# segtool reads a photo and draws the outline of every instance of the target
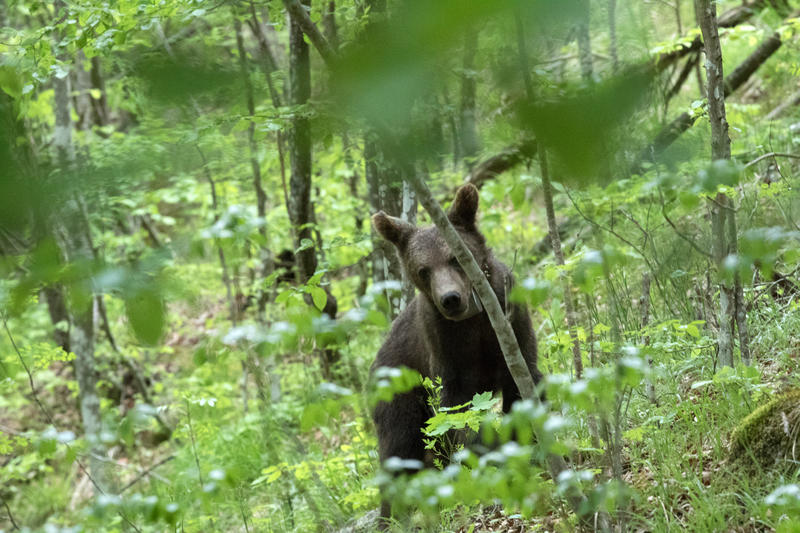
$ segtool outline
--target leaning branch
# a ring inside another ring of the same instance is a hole
[[[316,49],[320,54],[328,67],[331,67],[337,56],[337,52],[320,31],[310,17],[305,7],[297,0],[283,0],[283,3],[287,10],[293,22],[298,25],[303,32],[309,39]]]
[[[746,21],[767,4],[766,0],[759,0],[749,5],[745,4],[737,6],[720,15],[718,19],[718,26],[721,28],[729,28],[734,27]],[[690,53],[701,51],[703,47],[701,35],[698,35],[689,43],[669,52],[660,55],[656,57],[654,66],[657,72],[661,72],[674,63]]]
[[[467,182],[472,184],[479,188],[487,181],[505,172],[536,155],[537,151],[537,142],[533,139],[526,139],[516,144],[511,146],[476,165],[468,177]]]
[[[796,91],[786,100],[777,106],[765,116],[766,120],[774,120],[778,118],[789,109],[795,106],[800,105],[800,91]]]

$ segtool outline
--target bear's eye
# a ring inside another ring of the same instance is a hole
[[[461,266],[456,257],[451,257],[449,261],[449,265],[454,268],[459,269],[461,268]]]
[[[428,267],[420,267],[418,271],[418,275],[421,280],[427,280],[428,276],[429,276],[430,270]]]

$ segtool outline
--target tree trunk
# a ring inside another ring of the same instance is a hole
[[[382,143],[376,132],[367,130],[364,135],[364,167],[370,211],[374,213],[381,211],[393,216],[402,217],[403,211],[403,183],[398,170],[387,157]],[[374,284],[389,280],[402,281],[405,277],[393,246],[385,240],[379,237],[373,228],[370,229],[373,247],[372,258],[372,276]],[[368,26],[374,25],[386,16],[386,0],[367,0],[366,4],[369,8]],[[392,317],[397,316],[402,308],[402,298],[394,297],[392,292],[384,291],[385,296],[389,304]]]
[[[71,350],[75,355],[74,365],[79,391],[79,404],[85,435],[90,447],[89,470],[97,493],[107,493],[113,490],[113,474],[105,458],[105,449],[100,439],[102,428],[99,396],[96,389],[98,382],[94,350],[95,318],[95,298],[80,293],[80,288],[72,286],[73,297],[69,312],[71,326],[69,343]],[[84,226],[85,206],[76,183],[68,183],[65,189],[69,191],[63,203],[63,212],[58,214],[58,221],[53,221],[56,238],[66,263],[77,263],[91,261],[94,255]],[[53,141],[61,179],[74,179],[75,152],[72,142],[72,123],[70,115],[70,75],[53,79],[54,92],[55,124]],[[65,10],[63,2],[59,0],[55,4],[56,14]]]
[[[402,210],[401,219],[412,225],[416,225],[418,204],[415,191],[408,181],[403,181],[402,204]],[[408,276],[403,276],[402,303],[403,309],[407,306],[415,296],[415,286]]]
[[[464,37],[464,52],[461,76],[460,128],[461,155],[470,170],[474,164],[474,158],[480,149],[480,144],[476,122],[476,85],[475,56],[477,51],[478,37],[478,28],[468,28]]]
[[[92,88],[100,94],[98,98],[91,97],[92,107],[92,120],[96,126],[101,127],[108,125],[110,122],[110,115],[108,106],[104,80],[102,76],[101,64],[99,55],[91,58],[91,65],[90,78]]]
[[[618,48],[617,44],[616,21],[616,0],[608,0],[608,6],[607,4],[608,14],[609,40],[609,51],[612,62],[612,71],[615,75],[619,69]]]
[[[76,54],[74,73],[75,84],[74,85],[74,106],[78,119],[76,126],[79,131],[89,131],[92,123],[92,100],[90,91],[91,87],[91,77],[90,72],[85,68],[88,61],[83,51],[79,49]]]
[[[577,38],[580,68],[583,81],[588,83],[592,82],[594,77],[593,68],[593,62],[590,33],[590,22],[591,12],[589,0],[580,0],[580,20],[576,29],[577,33]]]
[[[540,146],[539,153],[539,159],[542,183],[542,188],[545,206],[548,229],[556,263],[560,267],[565,266],[565,260],[561,246],[561,242],[554,211],[552,189],[545,150]],[[581,379],[583,371],[583,365],[581,355],[580,344],[577,334],[577,318],[568,280],[562,267],[559,271],[563,289],[567,324],[572,346],[573,362],[576,379]]]
[[[338,31],[335,14],[336,8],[336,4],[335,0],[328,0],[325,5],[322,21],[323,29],[323,35],[330,45],[334,50],[338,49]]]
[[[297,112],[293,115],[289,140],[290,164],[291,165],[288,212],[295,232],[296,247],[300,248],[304,240],[312,242],[311,215],[311,190],[312,150],[310,124],[308,118]],[[289,105],[300,106],[307,104],[310,94],[310,75],[309,46],[305,41],[302,28],[292,16],[290,26]],[[301,281],[305,282],[315,273],[317,264],[314,246],[306,246],[303,250],[297,251],[297,263]],[[309,5],[311,0],[306,0],[305,5]]]
[[[314,223],[313,207],[311,201],[312,145],[310,123],[308,117],[296,112],[293,117],[289,140],[290,163],[291,167],[287,210],[294,230],[295,243],[297,250],[297,266],[301,283],[305,283],[315,274],[317,267],[316,246],[314,242],[312,227]],[[304,29],[295,17],[295,12],[290,10],[291,16],[290,28],[289,87],[289,104],[293,106],[302,106],[307,104],[311,93],[311,81],[309,47],[304,38]],[[323,312],[334,319],[338,308],[336,299],[327,287],[324,288],[327,296]],[[339,355],[333,350],[325,350],[323,357],[323,373],[328,376],[330,366]],[[310,8],[310,0],[306,0],[304,5]],[[287,0],[285,5],[289,6],[293,4]]]
[[[721,47],[719,38],[715,3],[711,0],[696,0],[695,5],[703,37],[706,59],[708,112],[711,125],[711,152],[712,160],[729,160],[731,155],[730,140],[725,105],[725,85]],[[712,209],[712,228],[714,244],[714,254],[720,279],[720,307],[718,341],[719,350],[718,357],[721,366],[733,366],[733,336],[732,325],[736,318],[734,286],[722,274],[723,263],[728,254],[735,250],[735,236],[728,233],[725,219],[729,217],[735,229],[735,212],[726,194],[718,193],[714,201],[715,205]]]
[[[45,299],[52,324],[54,328],[53,333],[54,342],[66,352],[70,352],[70,328],[71,330],[70,318],[64,298],[64,287],[60,284],[55,285],[48,285],[42,289],[41,294]]]
[[[251,119],[247,131],[249,155],[251,166],[253,186],[256,194],[257,212],[262,223],[259,229],[261,240],[258,247],[258,256],[257,265],[263,265],[257,275],[262,279],[268,275],[272,263],[267,245],[266,210],[267,198],[262,183],[258,146],[255,139],[255,111],[254,92],[250,77],[250,70],[243,38],[241,22],[235,9],[233,9],[233,15],[240,70],[245,91],[245,97],[248,115]],[[257,311],[259,319],[263,320],[266,303],[266,298],[262,291],[258,291],[257,300]]]
[[[379,143],[373,132],[366,132],[364,143],[364,161],[369,203],[371,212],[383,211],[393,216],[402,216],[402,185],[397,183],[398,179],[397,173],[391,168],[385,159]],[[398,258],[391,244],[380,238],[372,227],[371,233],[373,245],[372,262],[373,283],[379,283],[389,280],[401,281],[403,277],[402,269]],[[390,305],[392,316],[399,314],[402,302],[388,291],[385,293]]]

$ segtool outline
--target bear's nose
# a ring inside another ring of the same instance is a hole
[[[442,306],[446,311],[451,312],[457,311],[460,307],[461,303],[461,297],[459,293],[455,291],[450,291],[443,295],[440,301]]]

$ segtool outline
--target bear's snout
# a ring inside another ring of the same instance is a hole
[[[462,310],[462,298],[460,293],[455,291],[450,291],[443,295],[440,302],[443,309],[450,315],[458,315]]]

